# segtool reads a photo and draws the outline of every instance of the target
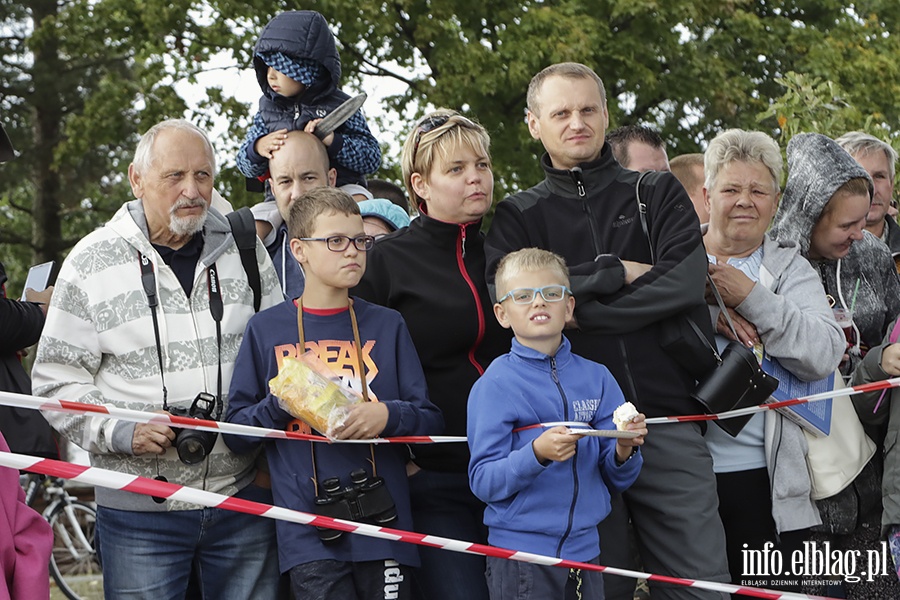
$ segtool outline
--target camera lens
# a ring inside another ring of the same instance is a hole
[[[332,544],[336,542],[342,538],[343,532],[339,530],[325,528],[321,527],[317,527],[317,531],[320,539],[323,543],[328,544]]]
[[[189,465],[193,465],[202,462],[211,451],[215,443],[218,433],[183,429],[177,433],[175,443],[178,455],[182,462]]]
[[[201,462],[205,455],[202,444],[198,441],[194,439],[184,440],[182,444],[178,446],[178,454],[182,461],[188,464],[195,464]]]

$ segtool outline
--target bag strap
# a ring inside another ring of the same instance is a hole
[[[254,297],[254,311],[258,313],[261,303],[261,282],[259,268],[256,257],[256,242],[257,238],[253,214],[248,207],[243,207],[226,215],[233,235],[240,254],[241,261]]]
[[[739,339],[733,322],[725,306],[720,294],[709,273],[707,273],[707,279],[719,307],[721,311],[724,315],[729,326],[736,339]]]
[[[635,196],[642,228],[648,243],[652,261],[655,265],[655,254],[650,235],[646,216],[648,205],[641,200],[641,186],[645,179],[648,179],[644,189],[653,189],[660,172],[652,171],[644,171],[639,174],[635,186]],[[738,339],[735,326],[725,306],[720,294],[709,273],[707,273],[707,278],[720,309],[724,315],[733,334]],[[718,362],[722,362],[717,350],[691,318],[685,318],[698,336],[712,351]],[[900,319],[895,327],[896,332],[900,337]]]
[[[641,225],[649,246],[651,258],[651,263],[655,265],[655,253],[650,236],[649,229],[646,216],[648,207],[646,203],[641,200],[641,185],[647,177],[653,180],[645,183],[645,190],[652,193],[660,172],[652,171],[644,171],[639,174],[635,186],[635,196]]]

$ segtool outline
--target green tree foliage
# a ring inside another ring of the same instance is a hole
[[[758,116],[758,121],[776,120],[779,130],[779,140],[784,151],[790,139],[798,133],[809,132],[821,133],[834,139],[850,131],[863,131],[889,142],[896,148],[900,148],[900,135],[893,135],[887,124],[882,121],[884,114],[878,113],[870,114],[864,117],[859,109],[848,102],[846,92],[833,82],[789,72],[783,78],[779,78],[775,81],[785,88],[784,94],[773,101],[769,108]]]
[[[104,221],[129,195],[126,172],[137,132],[164,115],[181,115],[186,106],[166,82],[173,49],[161,41],[170,24],[161,22],[153,1],[138,2],[81,0],[62,3],[52,0],[5,1],[0,2],[0,22],[4,23],[0,45],[0,116],[20,156],[0,168],[0,247],[14,283],[21,285],[23,270],[30,263],[61,259],[65,252],[86,233]],[[183,13],[189,5],[185,3],[178,11]]]
[[[386,101],[388,120],[410,124],[427,105],[460,109],[485,124],[492,136],[497,198],[540,181],[540,144],[531,139],[523,121],[527,83],[535,72],[556,61],[580,61],[595,68],[607,85],[611,126],[641,122],[656,126],[668,141],[670,155],[701,150],[713,135],[727,127],[761,128],[774,135],[779,131],[776,112],[759,122],[756,118],[785,93],[783,84],[792,70],[818,85],[832,83],[854,115],[841,117],[849,129],[895,123],[900,119],[900,44],[900,3],[891,0],[697,0],[406,0],[274,2],[270,0],[128,0],[29,0],[21,2],[0,1],[3,28],[0,40],[0,109],[23,156],[0,169],[0,241],[32,250],[35,260],[56,256],[129,196],[123,178],[136,133],[163,115],[180,115],[185,103],[172,92],[171,81],[194,78],[210,55],[224,51],[233,63],[249,69],[256,34],[273,15],[284,9],[315,9],[327,16],[339,40],[346,90],[359,90],[381,77],[404,81],[406,90]],[[205,126],[220,115],[228,119],[228,132],[216,145],[234,153],[255,110],[214,87],[189,116]],[[232,163],[223,165],[218,188],[237,205],[251,202]],[[396,180],[397,165],[385,163],[381,175]],[[52,228],[53,214],[60,218],[58,231]],[[403,140],[383,140],[397,147]]]

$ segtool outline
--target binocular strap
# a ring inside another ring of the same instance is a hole
[[[362,395],[365,402],[370,402],[366,378],[362,353],[362,345],[360,339],[357,320],[353,306],[353,300],[348,298],[349,305],[348,306],[357,357],[357,365],[362,391]],[[304,352],[305,350],[305,339],[303,321],[303,310],[302,295],[297,299],[298,311],[298,318],[297,316],[299,342]],[[313,473],[313,482],[316,494],[318,497],[318,481],[316,455],[316,442],[310,441]],[[372,471],[373,477],[377,477],[377,469],[374,452],[374,444],[370,444],[370,461],[372,465]]]

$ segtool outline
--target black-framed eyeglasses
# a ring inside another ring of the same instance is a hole
[[[328,250],[334,252],[344,252],[352,242],[357,250],[362,252],[371,250],[375,242],[375,237],[368,235],[362,235],[353,237],[338,235],[321,238],[297,238],[302,241],[314,241],[325,242]]]
[[[507,299],[511,299],[516,304],[529,304],[533,302],[537,294],[540,294],[544,301],[549,302],[559,302],[563,300],[567,294],[572,294],[571,290],[562,285],[550,285],[539,288],[518,288],[510,291],[497,301],[501,303]]]

